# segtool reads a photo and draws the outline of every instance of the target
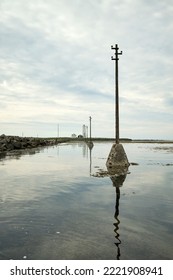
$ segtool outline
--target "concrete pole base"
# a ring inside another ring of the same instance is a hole
[[[92,149],[94,145],[92,141],[88,141],[86,142],[89,149]]]
[[[127,156],[123,147],[122,144],[113,144],[113,145],[110,152],[107,160],[106,165],[108,169],[121,169],[125,168],[125,169],[129,167],[129,165],[130,165],[128,161]]]

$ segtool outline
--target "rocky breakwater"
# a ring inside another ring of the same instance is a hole
[[[3,134],[1,135],[0,136],[0,153],[6,153],[12,151],[18,150],[35,148],[40,147],[48,146],[57,144],[57,140],[55,139],[47,139],[39,138],[27,137],[11,136],[7,136]]]

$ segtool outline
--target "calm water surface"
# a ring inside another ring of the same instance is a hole
[[[139,163],[129,167],[129,171],[122,186],[118,189],[114,187],[110,177],[93,177],[100,169],[106,170],[105,162],[113,143],[95,143],[91,153],[85,143],[64,144],[56,147],[51,147],[40,150],[33,150],[28,154],[18,155],[0,160],[0,259],[123,259],[173,259],[173,144],[123,144],[130,162]]]

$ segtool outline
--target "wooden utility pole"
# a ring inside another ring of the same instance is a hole
[[[118,79],[118,59],[119,61],[118,55],[122,55],[122,51],[120,52],[118,52],[119,49],[118,44],[115,44],[115,48],[114,46],[111,46],[111,49],[115,50],[115,57],[112,56],[111,59],[115,61],[115,134],[116,144],[119,144],[119,96]]]
[[[121,55],[122,55],[122,51],[120,52],[118,52],[119,48],[118,49],[118,44],[116,44],[115,47],[111,46],[111,49],[115,50],[115,57],[112,56],[111,59],[114,60],[115,60],[115,124],[115,137],[116,141],[113,145],[107,159],[106,165],[108,169],[109,170],[107,171],[112,173],[114,168],[114,170],[115,174],[120,174],[118,175],[126,174],[129,164],[126,154],[122,145],[122,144],[119,143],[119,101],[118,82],[118,60],[119,60],[118,56]]]
[[[57,136],[59,139],[59,124],[57,124]]]
[[[89,119],[90,123],[90,142],[91,140],[91,119],[92,119],[90,115]]]
[[[89,141],[87,141],[87,144],[90,150],[92,149],[94,145],[92,141],[91,132],[91,121],[92,119],[90,115],[89,120],[89,131],[90,131],[89,135],[90,133],[89,137]]]

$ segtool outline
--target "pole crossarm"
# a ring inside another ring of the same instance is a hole
[[[120,52],[118,52],[119,49],[118,44],[115,44],[115,47],[111,46],[111,49],[115,50],[115,57],[111,56],[112,61],[113,60],[117,60],[115,61],[119,60],[118,55],[122,55],[122,51]]]

